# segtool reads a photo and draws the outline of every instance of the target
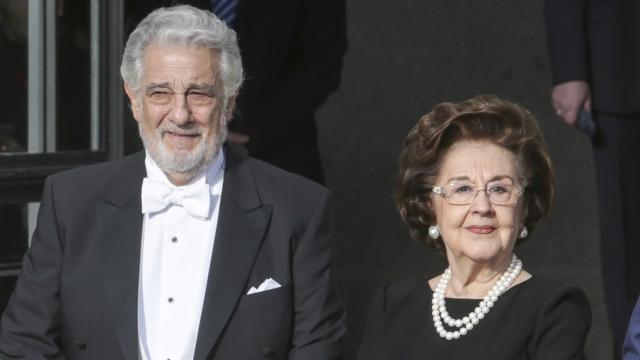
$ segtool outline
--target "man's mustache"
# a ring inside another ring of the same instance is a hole
[[[168,133],[184,136],[197,136],[201,135],[203,131],[200,127],[196,126],[191,126],[187,128],[183,128],[176,126],[169,126],[167,127],[159,128],[158,130],[161,135]]]

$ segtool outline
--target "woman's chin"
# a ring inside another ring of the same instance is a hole
[[[461,252],[461,256],[475,262],[482,263],[492,262],[497,260],[503,258],[508,255],[508,250],[501,247],[491,246],[472,246],[471,248],[465,249]]]

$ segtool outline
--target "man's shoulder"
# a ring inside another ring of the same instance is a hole
[[[314,215],[319,209],[326,209],[330,201],[330,195],[328,190],[320,185],[299,175],[293,174],[257,159],[244,156],[239,157],[227,156],[227,172],[225,176],[223,193],[233,196],[242,206],[249,207],[261,205],[271,206],[279,219],[286,218],[288,222],[307,219]]]
[[[59,181],[71,180],[87,178],[88,177],[96,180],[112,174],[135,169],[136,168],[144,167],[144,152],[139,152],[119,159],[102,162],[78,167],[60,172],[53,175],[51,177]]]
[[[274,166],[258,159],[253,158],[249,158],[248,161],[251,168],[255,175],[255,179],[257,183],[279,187],[285,187],[294,191],[297,189],[304,191],[319,192],[324,192],[328,190],[325,187],[317,183],[302,176],[295,174]]]
[[[261,160],[247,156],[241,155],[235,152],[227,152],[228,164],[232,167],[237,166],[241,166],[245,167],[249,170],[257,189],[259,192],[268,191],[272,191],[277,193],[286,192],[292,195],[298,194],[302,195],[306,194],[307,197],[313,194],[324,194],[329,191],[323,186],[313,181],[296,174],[287,171],[267,163]]]
[[[66,191],[80,194],[118,186],[135,178],[140,178],[140,183],[145,175],[144,160],[144,151],[118,159],[84,166],[60,172],[50,176],[47,180],[60,191]]]

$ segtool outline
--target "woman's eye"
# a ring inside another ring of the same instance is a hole
[[[496,193],[500,194],[503,193],[508,192],[508,190],[505,186],[499,185],[494,185],[489,187],[489,192],[492,193]]]
[[[472,191],[472,188],[470,186],[466,185],[461,185],[459,186],[453,188],[455,189],[453,189],[455,193],[463,193],[467,192]]]

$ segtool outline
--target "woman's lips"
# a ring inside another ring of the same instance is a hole
[[[466,229],[475,234],[488,234],[493,232],[496,228],[492,226],[470,226]]]

